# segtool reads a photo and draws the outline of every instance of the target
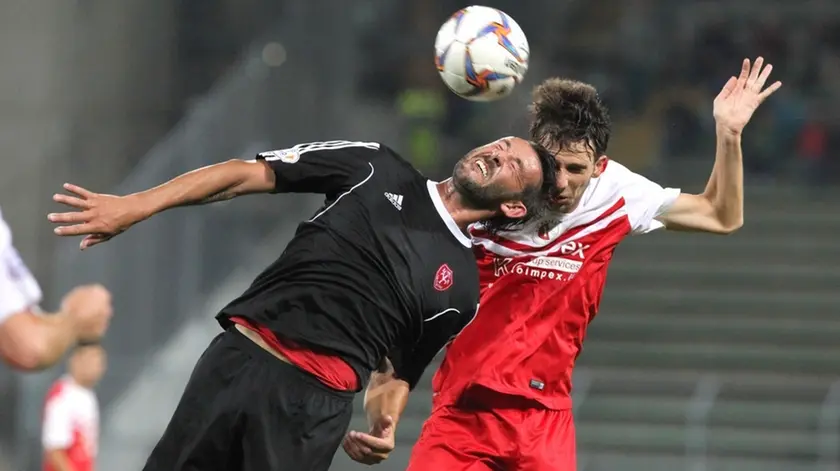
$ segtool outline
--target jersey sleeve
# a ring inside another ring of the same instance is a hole
[[[473,319],[476,314],[477,308],[466,316],[462,315],[447,317],[447,310],[425,320],[423,333],[417,343],[412,348],[397,348],[391,351],[389,357],[393,365],[396,378],[406,381],[412,391],[415,388],[426,369],[440,351],[447,346],[468,323],[462,320],[466,318]]]
[[[11,232],[0,215],[0,325],[13,314],[34,308],[40,303],[42,295],[40,287],[11,243]]]
[[[262,152],[257,155],[257,160],[263,160],[269,164],[275,175],[276,183],[274,193],[320,193],[329,196],[334,196],[347,191],[369,179],[374,171],[372,160],[380,150],[380,144],[372,142],[328,141],[300,144],[284,149]]]
[[[72,446],[73,438],[73,427],[71,411],[71,405],[68,396],[65,392],[59,391],[48,398],[44,411],[44,417],[42,431],[42,447],[47,450],[58,449],[66,449]]]
[[[673,205],[680,193],[680,189],[663,187],[643,176],[627,170],[623,180],[623,195],[627,206],[627,210],[632,229],[631,233],[634,235],[645,234],[665,227],[657,218]]]

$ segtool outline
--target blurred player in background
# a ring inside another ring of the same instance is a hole
[[[189,172],[153,189],[122,197],[94,193],[71,185],[65,187],[76,195],[55,195],[55,199],[80,211],[49,215],[50,221],[69,224],[55,229],[58,235],[83,235],[82,248],[105,241],[143,220],[169,208],[218,201],[252,193],[320,193],[326,196],[324,207],[299,226],[294,238],[242,295],[223,308],[216,318],[226,331],[213,340],[196,365],[171,420],[144,467],[147,471],[327,470],[346,432],[352,412],[352,399],[388,354],[396,375],[413,386],[439,350],[474,317],[479,295],[478,274],[466,228],[479,219],[496,228],[517,226],[544,213],[554,190],[555,160],[546,149],[522,139],[505,138],[473,150],[456,163],[451,179],[432,183],[394,152],[379,143],[337,141],[303,144],[286,149],[260,153],[254,161],[234,160]]]
[[[41,289],[12,244],[12,233],[0,214],[0,358],[14,368],[25,370],[37,370],[49,367],[59,361],[66,351],[80,341],[98,341],[107,328],[112,312],[110,295],[106,289],[99,285],[78,287],[65,296],[57,313],[41,315],[38,308],[42,296]]]
[[[759,58],[753,64],[745,60],[739,77],[731,77],[713,103],[718,141],[714,166],[704,193],[695,195],[659,185],[606,158],[611,122],[593,86],[571,80],[549,79],[536,89],[530,137],[555,153],[559,171],[554,215],[521,231],[493,233],[478,225],[471,227],[481,278],[481,314],[449,344],[442,365],[433,380],[433,409],[412,452],[409,471],[528,470],[574,471],[576,467],[575,435],[571,410],[571,385],[572,371],[590,321],[596,315],[613,251],[624,237],[661,229],[728,234],[741,227],[743,220],[743,181],[741,133],[758,106],[781,86],[779,81],[764,89],[772,67]],[[365,397],[370,433],[349,432],[343,446],[351,457],[366,464],[385,460],[394,445],[394,431],[411,386],[387,373],[374,375]]]
[[[44,454],[44,471],[94,471],[98,448],[99,426],[99,409],[97,397],[93,389],[106,370],[106,355],[104,349],[97,343],[82,344],[75,348],[68,361],[68,374],[55,382],[48,392],[45,403],[42,430],[42,443]]]

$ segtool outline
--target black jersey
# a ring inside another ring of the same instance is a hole
[[[414,387],[432,358],[475,316],[479,296],[478,273],[469,238],[460,230],[444,206],[434,183],[429,181],[393,151],[378,143],[336,141],[296,145],[288,149],[260,153],[257,158],[266,160],[276,175],[276,192],[319,193],[326,195],[325,205],[308,220],[300,224],[295,235],[278,259],[259,275],[246,292],[223,309],[217,318],[224,327],[230,326],[229,316],[242,316],[268,328],[280,337],[342,357],[356,371],[362,386],[385,355],[391,358],[398,376]]]

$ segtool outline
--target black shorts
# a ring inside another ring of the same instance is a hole
[[[353,393],[333,390],[311,375],[274,357],[232,327],[214,339],[198,361],[169,424],[144,467],[145,471],[311,471],[328,470],[334,454],[339,447],[351,419]]]

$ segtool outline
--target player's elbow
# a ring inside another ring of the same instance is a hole
[[[730,225],[725,227],[724,230],[723,234],[725,235],[729,235],[734,233],[741,229],[743,227],[744,223],[743,219],[741,219]]]
[[[28,341],[7,345],[0,349],[0,355],[5,363],[15,369],[23,371],[38,371],[50,366],[44,361],[46,349],[40,345],[38,341]]]
[[[733,234],[739,230],[743,227],[744,223],[743,216],[735,219],[726,221],[720,221],[719,227],[714,232],[720,235],[729,235]]]
[[[43,364],[40,360],[40,356],[36,352],[21,348],[6,351],[4,348],[2,354],[3,362],[15,369],[20,371],[31,372],[38,371],[43,369]]]
[[[49,362],[46,361],[48,349],[43,336],[39,334],[31,323],[23,319],[29,313],[20,313],[14,315],[0,326],[0,355],[5,363],[16,369],[24,371],[36,371],[41,370],[49,366]]]

